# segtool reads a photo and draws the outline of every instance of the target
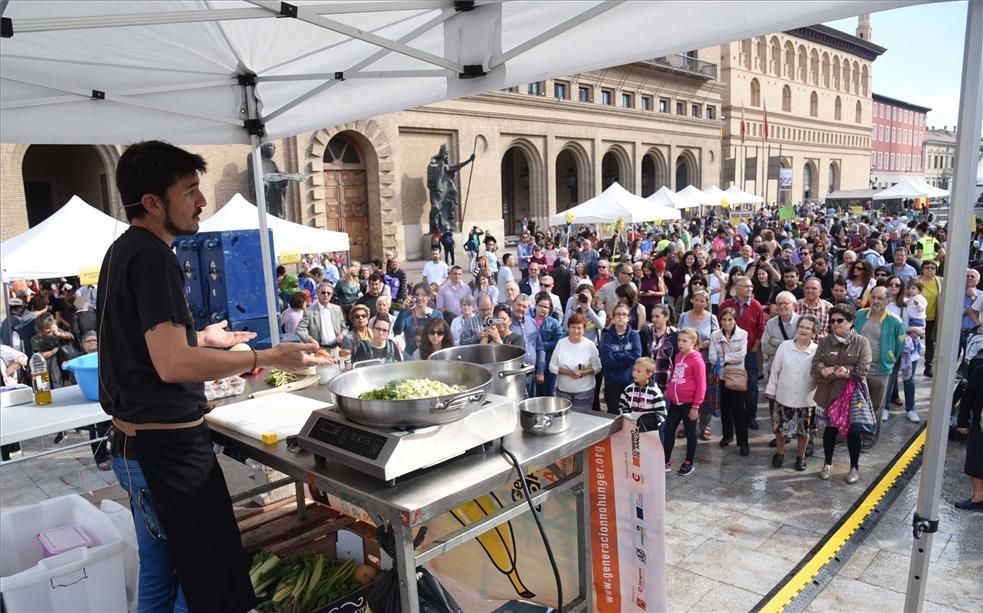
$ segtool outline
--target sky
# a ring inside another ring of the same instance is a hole
[[[925,4],[871,14],[872,41],[888,50],[873,63],[872,92],[931,108],[927,123],[931,127],[948,126],[950,130],[957,123],[963,49],[965,36],[967,1]],[[855,35],[858,21],[855,17],[826,23],[832,27]]]

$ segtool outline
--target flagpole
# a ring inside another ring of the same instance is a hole
[[[770,144],[768,144],[767,149],[765,167],[765,173],[764,196],[765,200],[764,205],[767,206],[768,204],[769,184],[770,180],[769,173],[770,175]]]

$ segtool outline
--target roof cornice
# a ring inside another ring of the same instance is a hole
[[[820,24],[784,31],[789,35],[801,38],[855,55],[872,62],[887,49],[871,42],[830,27]]]

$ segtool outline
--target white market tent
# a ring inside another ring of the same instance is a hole
[[[949,196],[949,191],[947,190],[929,185],[921,176],[916,176],[911,178],[911,180],[915,185],[920,187],[926,191],[925,197],[933,198]]]
[[[99,269],[106,252],[114,240],[128,228],[128,224],[117,220],[96,209],[77,196],[73,196],[68,202],[45,220],[27,231],[5,241],[0,246],[2,257],[2,280],[53,278],[79,275],[82,269]]]
[[[815,0],[808,2],[735,1],[500,1],[405,0],[382,2],[161,0],[154,2],[1,0],[0,140],[7,143],[58,144],[117,144],[157,137],[188,144],[250,143],[255,168],[261,168],[260,139],[282,137],[423,104],[631,62],[921,2],[917,0]],[[937,519],[946,435],[956,362],[955,343],[939,350],[926,455],[917,510],[922,517]],[[958,125],[979,126],[983,109],[980,73],[983,50],[983,2],[969,2]],[[958,137],[951,220],[968,228],[979,132],[964,129]],[[929,532],[914,543],[906,611],[923,607],[933,535]],[[958,335],[962,287],[947,283],[943,288],[940,338]],[[956,232],[949,237],[950,253],[968,252],[968,234]],[[417,610],[414,582],[400,598],[403,611]],[[255,173],[259,212],[265,212],[262,174]],[[262,266],[272,268],[270,245],[261,239]],[[268,279],[267,306],[275,314],[274,286]],[[278,341],[275,317],[270,317],[272,342]],[[260,237],[265,237],[266,215],[259,214]]]
[[[729,202],[733,204],[759,204],[764,202],[764,198],[744,191],[740,189],[735,185],[733,185],[724,191]]]
[[[569,218],[575,224],[613,223],[620,219],[627,223],[640,223],[658,220],[680,219],[680,213],[673,208],[657,205],[624,189],[618,182],[614,182],[599,195],[563,212],[554,215],[550,222],[555,225],[567,224]]]
[[[349,238],[346,233],[324,230],[287,221],[267,213],[267,226],[272,229],[276,256],[290,252],[297,252],[302,254],[349,250]],[[199,232],[259,229],[258,208],[246,200],[242,195],[237,193],[220,210],[199,224]]]
[[[876,200],[905,199],[924,197],[937,197],[943,195],[948,195],[948,191],[932,187],[926,184],[921,184],[908,178],[905,178],[894,185],[886,189],[875,192],[871,199]]]
[[[716,185],[712,185],[702,191],[705,197],[705,204],[715,206],[721,206],[723,200],[729,201],[729,194],[723,190],[720,190]]]
[[[665,185],[645,199],[661,206],[670,207],[680,210],[690,208],[698,207],[700,204],[698,200],[694,200],[679,193],[674,192]]]
[[[693,185],[688,185],[677,193],[677,195],[697,203],[697,205],[707,205],[714,204],[709,199],[706,193]]]

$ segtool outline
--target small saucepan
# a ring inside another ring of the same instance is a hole
[[[553,397],[538,397],[521,401],[518,405],[520,416],[520,424],[523,431],[531,434],[540,435],[558,434],[567,430],[570,424],[569,415],[571,408],[571,402],[565,399]]]

